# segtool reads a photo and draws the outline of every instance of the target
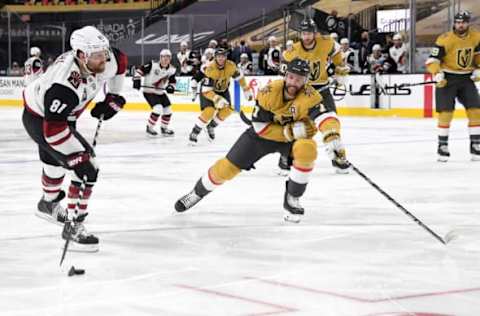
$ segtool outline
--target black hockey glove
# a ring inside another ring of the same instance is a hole
[[[75,153],[68,156],[66,160],[66,168],[73,171],[78,178],[83,180],[89,183],[94,183],[96,182],[99,170],[90,154],[86,152],[82,152],[78,153]]]
[[[103,120],[107,120],[111,118],[121,110],[126,102],[125,98],[119,95],[113,94],[108,93],[106,96],[104,101],[98,102],[92,110],[91,115],[96,118],[100,119],[100,118],[103,113]]]
[[[171,94],[175,92],[175,87],[172,85],[168,85],[165,89],[165,91],[169,94]]]
[[[141,87],[141,78],[134,78],[133,81],[133,88],[139,90]]]

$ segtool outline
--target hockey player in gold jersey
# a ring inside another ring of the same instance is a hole
[[[464,11],[456,14],[454,18],[454,29],[439,36],[429,58],[426,62],[427,70],[434,76],[434,80],[437,81],[435,93],[436,103],[436,111],[438,115],[438,161],[446,162],[450,155],[448,147],[448,140],[450,124],[453,118],[456,98],[465,107],[468,121],[470,140],[470,152],[473,160],[480,160],[480,97],[474,82],[480,80],[480,32],[469,27],[470,13]]]
[[[293,158],[293,164],[286,185],[283,204],[284,208],[284,220],[292,222],[299,222],[304,210],[298,201],[305,191],[317,156],[317,145],[313,138],[317,131],[316,125],[324,112],[321,95],[307,82],[307,77],[310,71],[309,65],[307,61],[295,58],[289,63],[284,79],[275,80],[260,90],[257,96],[255,108],[252,117],[252,126],[242,134],[227,154],[210,167],[206,174],[198,180],[193,190],[178,200],[175,205],[176,212],[181,212],[185,211],[197,204],[202,198],[225,182],[232,179],[243,170],[250,170],[258,160],[271,153],[279,153]]]
[[[201,80],[200,95],[200,106],[202,111],[197,121],[190,134],[189,139],[192,144],[198,143],[198,136],[202,129],[206,127],[209,140],[213,141],[215,137],[215,133],[214,129],[234,111],[231,105],[230,95],[228,90],[231,78],[238,80],[243,90],[245,97],[249,101],[253,99],[253,94],[251,90],[247,85],[242,73],[238,70],[236,64],[227,60],[227,51],[221,48],[216,50],[214,60],[209,63],[204,69],[197,81]]]
[[[300,58],[306,60],[310,63],[310,69],[309,82],[315,89],[319,90],[323,98],[323,103],[325,107],[325,117],[329,120],[320,124],[324,124],[325,131],[322,135],[328,156],[332,160],[332,164],[337,173],[348,173],[350,165],[346,159],[346,152],[343,144],[341,140],[339,119],[336,115],[336,108],[334,100],[329,89],[321,89],[329,84],[327,69],[330,60],[335,68],[335,80],[341,85],[345,84],[345,79],[350,69],[344,62],[341,52],[340,47],[331,37],[317,34],[315,22],[311,19],[307,19],[302,21],[300,25],[301,32],[301,41],[295,43],[290,51],[286,50],[283,54],[284,61],[288,62],[295,58]],[[288,164],[286,164],[286,157],[282,156],[279,163],[280,169],[288,169]]]

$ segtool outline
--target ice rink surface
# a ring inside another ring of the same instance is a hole
[[[466,119],[455,120],[452,125],[450,147],[452,157],[448,163],[436,163],[436,121],[428,119],[368,118],[343,118],[343,136],[349,160],[441,236],[453,229],[461,236],[446,247],[442,245],[381,195],[357,174],[335,175],[321,147],[314,174],[302,202],[307,212],[300,224],[284,224],[282,218],[282,202],[285,179],[275,174],[278,155],[268,156],[258,163],[255,170],[243,173],[208,196],[193,209],[183,214],[173,214],[173,205],[217,159],[222,158],[246,126],[235,115],[217,129],[217,140],[210,145],[202,133],[199,147],[187,147],[187,138],[196,117],[195,113],[175,113],[171,121],[176,137],[153,139],[146,137],[145,128],[148,112],[123,112],[103,124],[96,150],[101,171],[89,207],[88,229],[100,237],[100,251],[94,254],[68,253],[64,271],[58,267],[63,242],[60,237],[61,228],[33,216],[41,192],[41,167],[35,146],[21,126],[21,108],[0,108],[0,315],[118,316],[123,315],[211,316],[222,315],[417,316],[480,316],[480,162],[470,162]],[[85,112],[79,123],[79,130],[90,140],[97,123]],[[87,270],[84,276],[67,277],[65,269],[73,265]]]

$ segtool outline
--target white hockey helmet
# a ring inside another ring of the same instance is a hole
[[[340,44],[349,44],[349,40],[347,38],[343,38],[340,40]]]
[[[180,44],[180,47],[188,47],[188,43],[186,41],[182,41]]]
[[[160,52],[160,57],[165,56],[167,56],[171,57],[172,55],[171,51],[168,49],[162,49]]]
[[[75,30],[71,35],[70,40],[70,44],[76,55],[80,51],[84,53],[87,58],[93,53],[97,52],[106,51],[109,49],[109,41],[99,30],[92,26],[86,26],[82,28]]]
[[[379,44],[375,44],[374,46],[373,44],[372,51],[380,51],[382,50],[382,46]]]
[[[215,49],[211,48],[207,48],[206,50],[205,48],[204,54],[209,56],[212,57],[215,55]]]
[[[402,36],[398,33],[396,33],[393,37],[393,38],[391,39],[396,40],[402,41]]]
[[[30,56],[39,56],[41,55],[41,51],[40,48],[36,47],[31,47],[30,50]]]

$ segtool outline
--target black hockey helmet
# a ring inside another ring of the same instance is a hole
[[[223,55],[223,56],[227,56],[228,53],[226,49],[222,48],[217,48],[215,51],[214,56]]]
[[[456,13],[454,17],[454,21],[457,22],[470,22],[471,16],[470,12],[466,11],[461,11],[457,13]]]
[[[309,62],[305,60],[298,58],[294,58],[293,60],[288,63],[286,72],[288,73],[288,72],[296,74],[301,76],[308,77],[310,70]]]
[[[305,32],[316,32],[316,26],[315,22],[311,19],[308,18],[303,20],[300,23],[300,31]]]

